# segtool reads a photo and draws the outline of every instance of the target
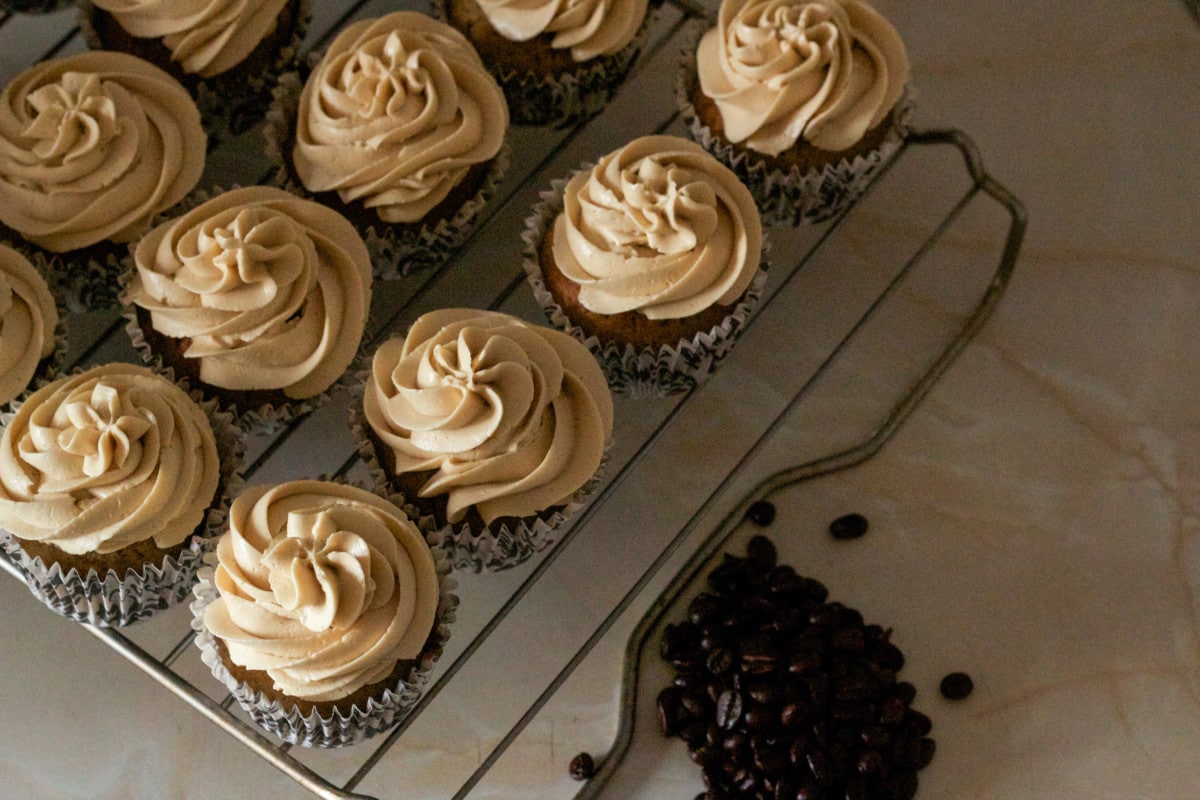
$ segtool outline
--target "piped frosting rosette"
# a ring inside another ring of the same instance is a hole
[[[45,280],[28,258],[10,247],[0,244],[0,424],[5,411],[11,408],[11,403],[24,395],[38,378],[46,379],[54,373],[65,353],[65,340],[55,299]]]
[[[636,396],[670,394],[685,391],[707,378],[734,345],[760,298],[766,278],[765,240],[753,197],[735,174],[693,142],[670,136],[643,136],[576,172],[567,182],[556,181],[526,222],[524,267],[535,297],[552,323],[586,345],[599,361],[613,390]],[[634,312],[654,321],[689,318],[717,307],[729,309],[719,321],[673,343],[654,347],[601,339],[573,320],[547,288],[541,262],[543,241],[552,229],[554,266],[578,287],[580,306],[598,315]]]
[[[432,551],[419,530],[396,505],[364,489],[332,482],[305,480],[246,489],[231,505],[229,527],[216,546],[215,569],[204,569],[196,589],[193,624],[203,659],[260,726],[292,744],[329,747],[351,744],[393,725],[413,705],[447,639],[457,600],[450,592],[449,564],[443,553]],[[230,664],[243,671],[243,679],[234,676]]]
[[[694,138],[733,168],[755,193],[767,223],[827,220],[851,203],[898,148],[911,105],[906,89],[910,69],[904,45],[892,24],[862,0],[722,0],[716,27],[696,30],[687,42],[678,87],[679,102]],[[826,152],[829,164],[800,173],[775,156],[804,145]],[[690,99],[697,90],[710,98],[719,111],[724,129],[719,137],[699,119]],[[875,148],[839,160],[837,153],[853,149],[868,132],[885,123],[890,113],[892,122]]]
[[[277,402],[233,403],[241,425],[260,430],[310,409],[346,372],[361,343],[371,299],[371,264],[367,249],[352,225],[334,210],[273,187],[248,187],[219,193],[174,219],[162,222],[141,240],[134,251],[134,269],[123,278],[130,337],[148,362],[169,365],[220,400],[226,391],[248,398],[282,396]],[[147,342],[146,321],[158,336],[188,342],[167,359]]]
[[[37,390],[22,403],[0,438],[0,543],[24,573],[33,594],[63,616],[99,625],[127,625],[186,597],[201,560],[225,514],[224,492],[237,487],[241,445],[227,415],[220,414],[212,403],[202,407],[172,382],[140,366],[112,363],[62,378]],[[110,557],[117,564],[132,547],[146,554],[143,563],[120,570],[103,566]],[[74,559],[88,567],[66,566]]]
[[[38,64],[17,76],[0,95],[0,222],[23,240],[53,253],[73,253],[72,259],[52,259],[65,286],[88,305],[110,304],[116,299],[117,250],[111,244],[133,242],[149,224],[153,215],[179,202],[198,181],[204,166],[206,141],[198,110],[185,89],[165,72],[136,57],[114,52],[90,52]]]
[[[507,166],[505,139],[510,117],[503,93],[467,40],[451,27],[417,12],[396,12],[377,19],[362,20],[343,29],[314,67],[297,98],[293,99],[295,79],[279,87],[268,133],[268,152],[286,166],[306,193],[335,195],[358,225],[384,278],[438,264],[466,238]],[[448,211],[443,204],[462,194],[461,202]],[[467,183],[478,183],[479,188],[464,194]]]
[[[361,416],[352,420],[363,456],[384,489],[415,479],[418,488],[401,493],[426,516],[421,524],[440,528],[434,539],[452,550],[455,566],[494,569],[515,565],[557,541],[557,532],[595,485],[612,433],[613,401],[599,367],[584,347],[563,333],[501,313],[466,309],[441,309],[418,318],[404,338],[394,338],[379,346],[365,380]]]

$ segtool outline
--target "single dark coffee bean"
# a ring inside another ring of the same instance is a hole
[[[917,692],[914,685],[906,681],[902,681],[897,683],[894,689],[895,696],[899,697],[901,701],[904,705],[910,705],[915,699]]]
[[[660,728],[665,736],[669,737],[678,735],[683,717],[681,703],[683,691],[675,686],[663,689],[659,694],[657,705]]]
[[[715,646],[711,650],[706,661],[706,668],[712,675],[719,676],[728,674],[734,668],[735,662],[735,654],[731,648],[724,646]]]
[[[819,750],[814,750],[807,754],[807,764],[814,780],[819,786],[826,787],[832,786],[837,777],[832,764],[827,755]]]
[[[718,726],[728,731],[735,728],[742,716],[744,705],[741,694],[735,690],[729,688],[719,696],[716,706],[716,721]]]
[[[834,649],[846,652],[861,652],[865,646],[863,634],[861,629],[848,626],[839,628],[833,632],[832,643]]]
[[[966,672],[952,672],[943,677],[939,686],[941,694],[946,698],[952,700],[962,700],[971,694],[974,687],[972,678]]]
[[[907,729],[912,731],[919,736],[926,736],[932,731],[932,723],[929,717],[922,712],[909,708],[905,714],[904,723]]]
[[[586,781],[595,775],[595,763],[593,758],[588,752],[579,752],[571,761],[569,767],[569,773],[572,778],[578,781]]]
[[[753,502],[747,510],[745,516],[748,520],[761,527],[766,527],[772,523],[776,515],[776,509],[773,503],[763,500]]]
[[[856,539],[867,533],[869,526],[868,520],[860,513],[850,513],[837,518],[829,525],[829,532],[835,538],[841,540]]]
[[[916,769],[922,769],[927,766],[932,760],[936,751],[936,742],[931,738],[925,737],[919,740],[919,756],[915,765]]]
[[[702,593],[693,599],[689,605],[688,613],[690,621],[694,624],[702,627],[715,618],[720,610],[720,602],[716,596],[709,593]]]
[[[875,750],[866,750],[859,754],[855,766],[857,771],[862,774],[869,775],[873,775],[878,774],[883,771],[885,765],[883,758],[879,752]]]
[[[775,566],[777,562],[777,550],[771,540],[764,536],[759,535],[751,538],[748,543],[747,550],[747,558],[756,565],[768,569]]]

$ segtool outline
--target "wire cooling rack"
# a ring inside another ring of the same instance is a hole
[[[462,601],[446,652],[417,708],[389,734],[334,754],[290,748],[258,730],[199,662],[184,607],[121,631],[84,627],[212,722],[315,794],[325,798],[371,797],[358,791],[369,784],[377,796],[466,797],[498,781],[496,764],[565,691],[563,687],[606,637],[621,636],[630,648],[600,773],[585,785],[557,782],[554,796],[596,797],[629,746],[639,650],[669,598],[726,540],[747,506],[780,486],[853,466],[877,452],[942,374],[998,304],[1014,268],[1026,222],[1022,205],[986,172],[972,142],[957,130],[911,132],[888,168],[854,207],[823,225],[771,230],[771,273],[764,299],[739,346],[708,383],[674,399],[617,399],[616,445],[602,485],[556,546],[512,571],[459,577]],[[671,0],[663,6],[632,75],[602,115],[570,130],[514,129],[512,167],[480,228],[444,268],[376,286],[367,335],[368,349],[432,308],[448,305],[486,307],[541,321],[520,269],[520,233],[532,204],[551,181],[640,134],[684,132],[675,109],[673,84],[685,24],[710,12],[698,4]],[[366,480],[345,423],[348,397],[342,394],[274,435],[248,439],[246,480],[264,482],[319,475]],[[0,15],[0,77],[5,83],[31,62],[85,49],[72,15],[66,12],[42,16]],[[406,744],[424,725],[487,742],[473,759],[438,768],[438,776],[419,785],[373,780],[381,774],[419,775]],[[70,365],[136,359],[117,314],[85,311],[68,319]],[[259,133],[252,131],[212,151],[202,186],[258,183],[268,173]],[[347,22],[396,10],[396,2],[317,2],[305,49],[318,50]],[[767,445],[802,430],[786,467],[748,489]],[[478,686],[497,673],[522,674],[501,701]],[[638,612],[645,615],[631,637],[622,622]],[[822,422],[830,405],[838,407],[838,426]],[[666,588],[667,574],[688,560]]]

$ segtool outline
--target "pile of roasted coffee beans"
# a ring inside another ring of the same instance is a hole
[[[798,575],[792,567],[778,564],[775,546],[765,536],[751,538],[745,558],[729,555],[708,577],[708,590],[690,601],[687,620],[665,628],[661,656],[676,668],[674,681],[658,695],[658,715],[663,733],[683,739],[693,761],[701,767],[705,789],[695,800],[910,800],[917,791],[917,771],[930,763],[934,753],[930,718],[910,707],[916,693],[912,684],[896,680],[905,658],[889,638],[890,631],[864,622],[860,612],[828,599],[827,589],[818,581]]]

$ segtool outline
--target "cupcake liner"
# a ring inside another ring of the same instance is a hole
[[[160,564],[147,564],[141,570],[128,569],[123,577],[113,569],[101,574],[93,568],[82,574],[74,567],[65,571],[57,562],[47,566],[40,556],[31,558],[7,531],[0,529],[0,548],[20,570],[31,593],[59,615],[78,621],[104,627],[121,627],[148,617],[181,601],[189,594],[205,553],[213,549],[228,513],[230,498],[240,491],[243,445],[228,414],[221,412],[215,403],[202,401],[193,394],[208,418],[214,432],[221,464],[220,495],[209,509],[202,524],[202,531],[177,555],[165,555]]]
[[[542,192],[522,234],[524,244],[523,267],[536,300],[551,323],[585,345],[598,360],[612,390],[633,397],[667,396],[688,391],[708,378],[736,343],[760,300],[767,279],[769,244],[764,234],[762,256],[758,270],[746,292],[720,324],[708,330],[698,332],[689,340],[659,347],[638,347],[628,343],[602,342],[573,323],[545,286],[539,256],[539,246],[553,220],[563,208],[563,190],[570,178],[553,180],[550,190]]]
[[[487,67],[502,88],[509,107],[510,119],[515,125],[566,127],[576,124],[599,113],[612,98],[629,73],[659,12],[658,3],[648,7],[642,25],[629,43],[617,53],[597,57],[576,65],[573,72],[556,75],[551,75],[508,69],[491,64]],[[433,15],[450,25],[445,0],[431,0]]]
[[[298,0],[297,18],[291,35],[268,67],[260,72],[248,73],[232,68],[233,75],[218,75],[205,79],[195,77],[188,87],[200,111],[205,130],[209,137],[208,147],[210,151],[222,142],[247,131],[263,119],[265,110],[270,104],[272,90],[281,75],[295,68],[308,28],[311,16],[311,0]],[[78,22],[82,36],[90,49],[107,49],[94,25],[93,3],[88,0],[79,0]]]
[[[477,529],[467,522],[449,523],[439,527],[433,515],[425,515],[400,492],[393,487],[366,431],[367,424],[362,411],[363,390],[371,375],[369,367],[359,373],[352,390],[349,423],[359,454],[371,477],[375,493],[392,499],[417,523],[431,544],[447,552],[455,569],[469,569],[475,572],[498,571],[519,565],[534,555],[556,544],[565,523],[577,513],[599,485],[606,468],[611,440],[605,444],[605,455],[593,476],[574,493],[566,505],[517,522],[515,526],[504,524]]]
[[[336,748],[360,742],[397,724],[416,704],[449,638],[449,627],[454,621],[459,599],[453,594],[454,582],[449,576],[451,568],[449,559],[440,547],[430,542],[439,578],[440,596],[432,639],[423,650],[413,672],[393,688],[367,700],[365,706],[353,705],[347,715],[335,708],[329,717],[324,717],[316,710],[305,716],[294,706],[286,706],[234,678],[220,657],[215,638],[203,623],[204,610],[220,595],[213,582],[215,570],[215,552],[208,556],[193,591],[195,598],[190,607],[193,613],[192,628],[196,632],[195,643],[200,649],[202,662],[208,666],[217,680],[224,684],[259,727],[290,744],[309,747]]]
[[[676,98],[684,123],[688,126],[691,137],[733,171],[748,186],[759,207],[765,225],[795,225],[801,222],[813,224],[828,220],[846,210],[862,193],[884,166],[890,162],[902,144],[913,105],[913,93],[908,87],[893,109],[893,126],[882,143],[872,151],[807,171],[797,169],[785,170],[772,165],[762,156],[719,139],[699,118],[690,99],[696,84],[696,49],[700,39],[709,26],[704,21],[693,21],[684,42],[676,84]]]
[[[11,400],[0,404],[0,429],[6,426],[19,405],[31,394],[57,378],[66,360],[67,342],[66,324],[67,310],[63,305],[53,282],[47,279],[51,291],[54,295],[58,317],[54,332],[54,351],[40,362],[27,387]],[[40,253],[26,253],[7,241],[0,239],[0,245],[6,245],[29,257],[35,269],[46,279],[49,269],[45,256]]]

